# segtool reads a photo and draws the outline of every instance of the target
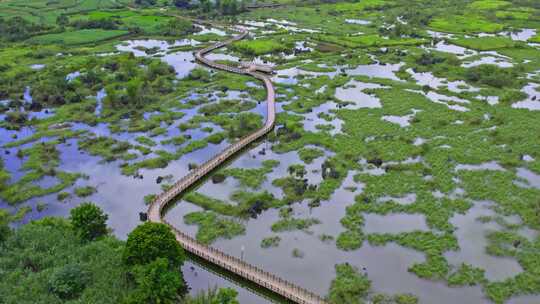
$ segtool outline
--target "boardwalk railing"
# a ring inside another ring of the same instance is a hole
[[[323,298],[309,291],[275,275],[211,247],[198,242],[193,238],[179,230],[162,218],[162,212],[166,206],[187,189],[243,148],[271,131],[275,123],[275,92],[271,80],[264,74],[222,64],[217,63],[204,57],[204,55],[214,50],[225,46],[235,41],[243,39],[249,34],[243,30],[240,34],[230,39],[215,44],[199,51],[195,55],[196,59],[209,67],[243,75],[249,75],[263,82],[267,91],[267,118],[264,126],[252,133],[240,139],[201,165],[196,168],[179,180],[168,190],[158,195],[150,205],[148,211],[149,221],[165,223],[172,228],[178,242],[182,245],[184,249],[208,261],[259,285],[299,304],[328,304]]]

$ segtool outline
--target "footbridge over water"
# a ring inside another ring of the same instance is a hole
[[[243,29],[240,34],[229,39],[215,44],[196,52],[195,56],[197,60],[208,67],[253,77],[263,82],[267,92],[267,118],[263,127],[235,142],[176,182],[170,189],[158,195],[150,205],[148,211],[148,219],[153,222],[165,223],[172,228],[177,240],[184,249],[206,260],[273,292],[299,304],[329,304],[326,300],[308,290],[248,263],[212,247],[200,243],[190,236],[174,227],[162,217],[162,213],[167,205],[177,197],[238,152],[253,142],[265,135],[273,129],[276,117],[275,108],[275,92],[270,78],[265,74],[249,69],[233,67],[215,62],[204,57],[208,53],[216,49],[226,46],[235,41],[243,39],[249,34]]]

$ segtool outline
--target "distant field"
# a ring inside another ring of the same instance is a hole
[[[415,45],[424,43],[425,41],[421,39],[408,38],[400,39],[385,39],[378,35],[368,35],[348,37],[343,36],[325,35],[320,35],[316,37],[318,40],[335,44],[347,47],[360,47],[383,46],[410,45]]]
[[[51,25],[55,23],[56,17],[62,14],[73,14],[100,9],[106,9],[117,8],[131,1],[127,0],[43,0],[34,0],[30,1],[20,0],[8,0],[6,1],[0,1],[0,16],[9,17],[19,16],[33,22],[38,22]]]
[[[488,10],[493,9],[497,9],[505,7],[512,5],[512,3],[506,1],[496,0],[479,0],[481,1],[476,1],[470,4],[469,7],[473,9]]]
[[[48,44],[57,43],[69,45],[83,44],[102,41],[105,40],[125,35],[129,33],[128,31],[120,30],[111,30],[89,29],[84,29],[86,30],[73,31],[54,34],[48,34],[34,37],[30,39],[30,42],[41,44]]]
[[[253,55],[259,55],[277,52],[284,51],[290,48],[283,43],[279,42],[275,40],[265,39],[260,39],[256,40],[246,40],[234,43],[233,48],[245,53]]]
[[[504,48],[509,48],[515,46],[516,43],[510,39],[505,37],[479,37],[475,38],[463,38],[452,40],[454,44],[456,44],[464,47],[482,51],[492,50]]]
[[[450,16],[443,18],[436,18],[428,25],[432,28],[436,30],[445,32],[468,33],[477,33],[482,32],[491,33],[500,31],[503,29],[503,25],[501,24],[491,22],[478,15],[469,15],[465,16]]]
[[[158,33],[161,27],[168,23],[174,17],[162,16],[158,16],[150,15],[152,11],[146,12],[147,11],[137,12],[126,10],[115,10],[111,11],[93,11],[87,14],[83,14],[73,15],[71,18],[72,21],[81,20],[91,20],[112,19],[120,21],[122,24],[121,28],[138,27],[142,29],[146,34]]]
[[[497,11],[495,15],[498,18],[504,19],[508,19],[527,20],[531,17],[531,13],[530,12],[516,11]]]
[[[353,3],[344,2],[330,5],[333,6],[336,11],[348,11],[346,12],[354,11],[363,10],[367,8],[372,8],[381,7],[392,4],[392,1],[380,0],[366,0],[362,1]]]

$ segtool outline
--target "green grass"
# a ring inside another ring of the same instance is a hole
[[[480,1],[475,1],[470,4],[469,5],[470,8],[480,10],[492,10],[507,7],[512,5],[512,3],[507,1],[495,0],[478,0]]]
[[[533,37],[529,39],[529,42],[536,43],[540,43],[540,34],[538,34]]]
[[[86,20],[93,21],[105,19],[111,19],[121,23],[120,27],[123,28],[138,27],[142,29],[145,34],[157,34],[168,22],[174,18],[174,17],[154,15],[152,11],[142,10],[133,11],[125,10],[116,10],[112,11],[93,11],[86,14],[76,15],[71,18],[72,21],[81,20]]]
[[[245,227],[240,223],[236,221],[220,216],[213,212],[208,211],[206,212],[196,212],[190,213],[184,216],[185,223],[189,225],[198,225],[199,227],[196,236],[197,240],[204,244],[210,244],[219,238],[223,238],[230,239],[245,232]]]
[[[274,236],[272,237],[268,237],[263,239],[260,244],[261,248],[266,248],[275,247],[279,246],[281,239],[279,236]]]
[[[429,25],[432,28],[436,30],[445,32],[466,33],[475,33],[484,32],[489,33],[498,32],[503,29],[503,25],[501,24],[491,22],[479,15],[467,15],[463,16],[457,16],[439,17],[432,20]]]
[[[361,274],[359,270],[347,263],[345,264],[339,264],[335,265],[336,277],[331,283],[328,299],[329,299],[330,303],[336,304],[341,303],[362,303],[360,299],[367,295],[371,287],[371,283],[366,274]]]
[[[128,31],[120,30],[112,30],[90,29],[82,29],[84,30],[71,31],[55,34],[47,34],[39,36],[34,37],[29,40],[31,43],[44,44],[56,44],[75,45],[93,43],[99,42],[123,36],[128,34]]]
[[[323,35],[315,36],[318,40],[352,48],[359,47],[379,47],[388,46],[411,45],[416,45],[421,44],[426,42],[422,39],[411,38],[391,39],[385,39],[378,35],[372,35],[350,36]]]
[[[527,21],[531,17],[531,13],[529,12],[515,11],[497,11],[495,14],[496,17],[501,19],[520,20]]]
[[[23,0],[5,0],[0,2],[0,16],[8,17],[19,16],[32,22],[41,23],[48,25],[54,25],[56,22],[56,18],[61,14],[75,14],[83,12],[94,11],[100,9],[108,9],[117,8],[123,6],[129,2],[129,0],[60,0],[56,1],[42,0],[25,1]]]
[[[273,171],[273,169],[279,165],[279,161],[271,160],[267,160],[263,162],[263,167],[258,169],[231,168],[223,170],[223,174],[226,176],[230,176],[238,179],[241,185],[253,188],[258,188],[266,179],[267,174]]]
[[[494,50],[504,48],[510,48],[514,46],[515,42],[508,38],[504,37],[478,37],[474,38],[461,38],[452,40],[452,43],[463,47],[477,50],[481,51]]]
[[[93,187],[89,186],[86,186],[82,187],[78,187],[74,189],[75,194],[79,197],[87,197],[97,192],[97,189]]]
[[[391,4],[391,1],[381,0],[364,0],[366,1],[361,1],[353,3],[341,2],[338,3],[334,5],[328,5],[330,6],[337,11],[342,12],[348,12],[361,11],[367,9],[378,8],[386,6]]]
[[[291,45],[289,44],[274,40],[266,39],[259,39],[255,40],[247,40],[236,42],[232,45],[232,48],[243,53],[250,55],[261,55],[286,51],[291,49]]]
[[[298,152],[300,159],[304,161],[307,165],[308,164],[312,163],[315,158],[321,157],[325,155],[324,151],[319,149],[313,148],[303,148],[298,151]]]
[[[450,275],[448,279],[449,286],[471,286],[479,284],[485,281],[484,275],[485,271],[482,269],[476,268],[470,265],[466,264],[462,264],[458,270]]]
[[[294,218],[284,218],[274,223],[271,227],[272,231],[276,232],[280,232],[298,230],[305,230],[309,229],[312,225],[320,224],[320,220],[313,218],[300,219]]]

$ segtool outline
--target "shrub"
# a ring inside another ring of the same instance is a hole
[[[92,203],[84,203],[79,206],[71,210],[70,215],[70,220],[73,227],[76,232],[83,240],[90,241],[107,234],[107,228],[106,223],[108,216],[98,207]]]
[[[230,304],[240,304],[236,298],[238,294],[236,290],[229,288],[220,288],[219,290],[215,288],[209,290],[205,292],[198,293],[195,297],[188,296],[185,298],[183,303],[188,304],[204,304],[209,303]]]
[[[4,242],[8,237],[11,231],[11,230],[8,224],[9,214],[5,211],[1,209],[0,210],[0,244]]]
[[[345,264],[339,264],[335,266],[336,272],[336,278],[332,281],[329,294],[329,299],[331,303],[362,303],[361,298],[366,296],[369,289],[370,289],[371,283],[365,274],[360,274],[357,269],[347,263]]]
[[[167,258],[172,267],[179,268],[185,259],[184,251],[180,246],[171,230],[166,224],[147,222],[136,228],[129,234],[123,255],[124,262],[128,265],[140,265],[149,263],[158,258]]]
[[[498,66],[489,64],[478,65],[467,70],[465,76],[468,81],[474,82],[491,86],[499,88],[510,86],[514,84],[517,77],[514,72],[510,69],[499,68]]]
[[[49,285],[50,291],[62,299],[70,299],[78,297],[85,287],[88,281],[89,277],[87,272],[82,269],[82,267],[76,264],[69,264],[59,269],[53,273],[49,281]]]
[[[157,258],[156,260],[144,265],[136,265],[133,270],[135,280],[137,287],[135,291],[129,296],[128,303],[133,304],[138,303],[143,304],[150,303],[169,304],[178,303],[179,294],[185,289],[185,287],[181,273],[177,270],[170,267],[169,261],[165,258]]]
[[[84,187],[79,187],[74,190],[76,195],[79,197],[85,197],[89,196],[93,194],[97,191],[96,188],[90,186],[86,186]]]
[[[192,70],[189,75],[188,78],[192,80],[198,80],[204,82],[206,82],[210,80],[210,74],[208,70],[201,68],[196,68]]]

